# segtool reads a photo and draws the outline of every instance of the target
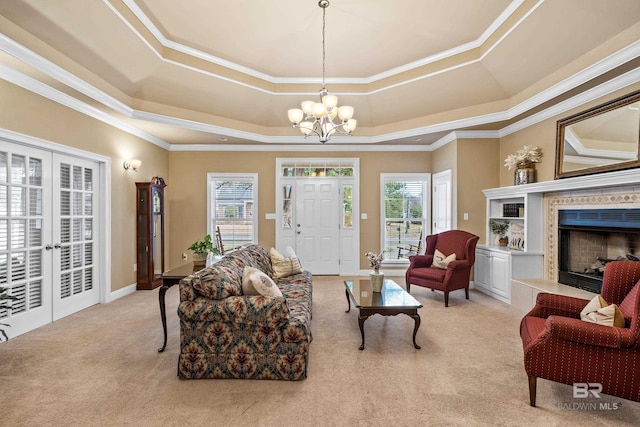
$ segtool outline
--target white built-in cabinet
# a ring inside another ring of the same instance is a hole
[[[482,191],[487,198],[486,215],[487,219],[486,228],[486,244],[478,245],[476,251],[476,259],[474,267],[474,287],[479,290],[510,305],[511,299],[511,278],[542,278],[544,253],[542,248],[543,238],[542,222],[543,206],[541,193],[519,193],[514,190],[492,189]],[[506,247],[497,244],[489,226],[489,220],[509,221],[510,225],[507,235],[509,243]]]

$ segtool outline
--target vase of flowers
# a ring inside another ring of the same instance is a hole
[[[493,234],[496,236],[495,243],[501,246],[507,246],[508,242],[508,238],[507,238],[506,234],[509,228],[510,224],[508,221],[500,221],[491,219],[489,223],[490,228]]]
[[[526,184],[535,182],[535,163],[540,163],[543,155],[540,147],[525,146],[514,154],[509,154],[505,160],[505,165],[510,170],[515,168],[514,177],[514,185]]]
[[[383,253],[375,254],[371,252],[367,252],[365,255],[369,261],[371,267],[374,268],[374,271],[370,273],[370,279],[372,287],[373,292],[381,292],[383,287],[384,279],[384,274],[379,271],[383,257]]]

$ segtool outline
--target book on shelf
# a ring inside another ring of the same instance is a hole
[[[524,217],[524,203],[503,203],[503,217]]]

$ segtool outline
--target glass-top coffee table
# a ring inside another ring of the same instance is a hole
[[[351,308],[351,299],[354,303],[355,307],[359,309],[359,315],[358,320],[362,338],[362,343],[359,349],[364,350],[365,342],[365,338],[363,325],[366,319],[375,314],[379,314],[385,316],[394,316],[400,314],[406,314],[414,319],[413,343],[416,350],[421,348],[418,344],[417,346],[415,337],[421,321],[420,317],[417,310],[423,306],[420,303],[395,282],[393,280],[385,279],[381,293],[373,293],[370,281],[365,279],[357,279],[352,281],[344,281],[346,288],[346,296],[348,304],[348,313]]]

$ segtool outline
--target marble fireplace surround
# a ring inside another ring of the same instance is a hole
[[[558,211],[565,209],[627,208],[640,208],[640,169],[626,170],[522,185],[492,189],[492,196],[505,197],[517,197],[527,193],[535,193],[542,194],[544,202],[542,215],[532,218],[528,218],[529,226],[539,226],[543,233],[544,270],[543,275],[545,279],[557,282],[558,270]],[[537,220],[542,224],[532,224]]]

